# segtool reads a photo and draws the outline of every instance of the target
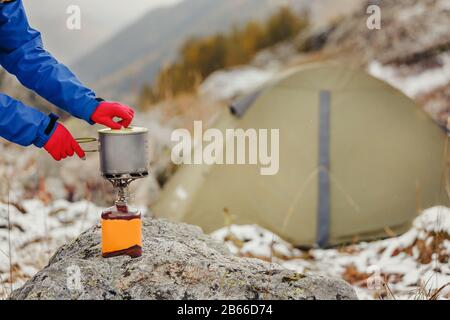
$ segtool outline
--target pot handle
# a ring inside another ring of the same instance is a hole
[[[82,138],[75,138],[75,141],[80,144],[90,143],[98,141],[98,139],[96,138],[84,137],[80,137]],[[100,150],[98,149],[92,149],[90,150],[82,150],[86,153],[92,153],[97,152]]]

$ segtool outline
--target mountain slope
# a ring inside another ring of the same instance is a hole
[[[177,50],[184,40],[190,36],[207,34],[228,29],[233,25],[238,24],[250,19],[258,19],[267,15],[278,5],[288,3],[297,8],[301,8],[310,5],[311,0],[290,1],[282,0],[235,0],[231,1],[217,0],[186,0],[175,6],[151,11],[139,20],[87,55],[74,64],[73,68],[83,80],[92,84],[100,94],[110,97],[117,97],[124,93],[139,87],[144,80],[151,81],[164,63],[168,62],[176,56]]]

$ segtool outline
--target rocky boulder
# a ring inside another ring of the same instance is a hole
[[[100,256],[100,227],[96,226],[86,231],[73,241],[61,247],[50,260],[48,265],[23,286],[12,293],[11,299],[357,299],[353,288],[344,281],[311,274],[301,274],[285,269],[279,265],[248,258],[239,258],[230,254],[224,246],[203,233],[200,228],[184,224],[173,223],[165,220],[143,219],[143,256],[139,258],[120,257],[105,259]]]

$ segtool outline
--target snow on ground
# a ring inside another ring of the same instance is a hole
[[[415,98],[423,94],[433,91],[433,90],[450,83],[450,53],[444,53],[439,56],[438,59],[440,65],[433,68],[425,68],[417,73],[413,73],[405,74],[402,72],[403,68],[389,65],[383,65],[376,61],[371,62],[368,67],[368,72],[373,76],[387,82],[401,91],[410,97]]]
[[[360,299],[429,299],[438,289],[443,288],[436,296],[440,299],[450,299],[450,267],[449,263],[450,247],[450,209],[443,207],[435,207],[426,210],[415,220],[411,229],[406,233],[397,237],[368,243],[366,242],[334,249],[313,249],[306,251],[299,250],[269,231],[255,225],[234,225],[218,230],[212,234],[214,238],[224,242],[233,254],[240,256],[253,257],[277,262],[287,268],[302,272],[315,272],[325,275],[342,278],[354,285]]]
[[[211,235],[224,242],[234,255],[238,256],[253,257],[277,262],[287,268],[302,272],[315,272],[333,277],[343,278],[354,286],[361,299],[395,298],[400,299],[411,299],[430,298],[439,288],[443,288],[436,296],[441,299],[450,299],[450,209],[443,207],[436,207],[424,211],[415,221],[410,231],[397,237],[368,243],[366,242],[333,249],[313,249],[306,251],[299,250],[273,233],[255,225],[231,226],[218,230]],[[27,200],[18,205],[0,203],[0,298],[6,298],[10,291],[10,253],[13,273],[13,287],[17,288],[47,264],[48,260],[58,247],[69,241],[91,226],[99,222],[99,217],[102,209],[87,201],[72,203],[60,199],[47,205],[39,200]],[[10,234],[7,227],[11,228]]]
[[[13,287],[17,288],[46,265],[49,259],[60,246],[75,238],[88,228],[99,222],[102,209],[87,201],[71,203],[64,200],[57,200],[47,205],[39,200],[26,200],[21,203],[19,208],[11,204],[0,203],[0,298],[6,298],[10,291],[10,253],[13,273]],[[144,215],[145,210],[140,208]],[[10,226],[11,232],[7,232]]]
[[[218,71],[209,76],[202,84],[200,88],[200,93],[216,100],[226,100],[234,98],[240,95],[249,93],[267,82],[273,78],[276,72],[276,69],[263,69],[247,66],[225,71]]]

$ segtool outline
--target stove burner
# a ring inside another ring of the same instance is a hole
[[[140,172],[138,173],[126,173],[118,174],[104,173],[103,176],[106,179],[110,181],[113,180],[124,179],[122,180],[131,179],[135,179],[144,178],[148,176],[148,172]]]

